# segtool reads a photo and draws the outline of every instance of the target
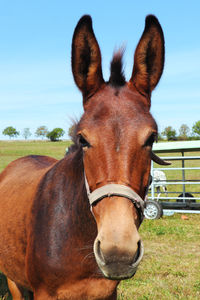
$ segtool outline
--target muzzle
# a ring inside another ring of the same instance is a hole
[[[89,201],[92,214],[92,206],[96,203],[104,198],[109,197],[115,196],[122,197],[129,199],[134,205],[137,209],[140,219],[140,225],[144,218],[144,211],[145,201],[131,188],[127,186],[118,184],[110,183],[112,184],[107,184],[101,187],[96,189],[91,193],[88,182],[85,175],[85,183],[87,194]],[[132,277],[135,273],[142,258],[144,253],[144,249],[141,240],[138,247],[137,257],[136,260],[132,263],[130,267],[131,273],[127,275],[127,269],[124,274],[122,269],[120,269],[120,274],[115,273],[115,276],[108,275],[110,271],[107,265],[103,262],[95,255],[97,263],[99,267],[102,271],[105,277],[114,279],[119,280]],[[98,244],[96,242],[94,245],[94,253],[98,253],[98,250],[96,248]]]

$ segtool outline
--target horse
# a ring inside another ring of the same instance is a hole
[[[162,28],[155,16],[151,15],[147,16],[144,31],[135,51],[133,71],[130,80],[126,82],[123,70],[123,51],[119,50],[115,53],[111,62],[111,74],[107,83],[103,80],[100,49],[93,30],[92,20],[89,15],[85,15],[79,21],[75,29],[72,42],[72,70],[75,82],[82,93],[84,112],[75,129],[74,144],[68,154],[59,160],[50,157],[33,155],[20,158],[10,163],[0,175],[0,269],[7,277],[14,300],[23,299],[22,287],[30,290],[30,298],[37,300],[71,300],[98,299],[117,300],[117,286],[121,280],[133,277],[143,256],[143,245],[138,230],[143,218],[144,200],[148,185],[151,159],[161,164],[167,164],[152,152],[152,145],[157,135],[157,125],[150,112],[151,93],[156,86],[162,74],[164,63],[164,40]]]

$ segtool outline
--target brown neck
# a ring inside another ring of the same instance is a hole
[[[43,261],[50,266],[52,270],[60,268],[63,269],[63,261],[67,264],[68,260],[67,253],[71,253],[71,246],[78,251],[81,260],[87,253],[92,251],[93,243],[97,233],[96,224],[90,210],[90,206],[88,201],[84,182],[82,156],[80,152],[75,151],[75,152],[68,155],[47,172],[40,183],[37,195],[34,203],[33,212],[35,211],[36,217],[33,224],[33,230],[36,234],[35,240],[37,243],[33,246],[36,254],[38,250],[42,253]],[[81,252],[79,249],[84,249],[85,246],[85,250]]]

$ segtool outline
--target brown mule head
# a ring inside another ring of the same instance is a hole
[[[85,112],[78,126],[78,137],[83,150],[84,171],[91,193],[99,188],[112,184],[123,185],[135,191],[140,197],[144,199],[148,184],[150,168],[152,145],[157,135],[157,126],[149,111],[151,93],[157,84],[162,73],[164,62],[164,39],[161,27],[155,16],[147,16],[144,32],[136,49],[133,71],[130,81],[126,83],[122,70],[122,53],[119,52],[115,54],[111,64],[111,74],[109,82],[105,82],[102,75],[100,50],[92,28],[92,22],[90,16],[85,16],[80,19],[74,33],[72,47],[72,68],[75,81],[83,95],[83,103]],[[140,261],[143,253],[143,249],[138,231],[141,219],[136,206],[129,198],[123,195],[117,195],[113,194],[102,197],[93,203],[92,210],[97,224],[98,234],[94,243],[94,251],[96,260],[102,272],[107,278],[119,280],[133,276]]]

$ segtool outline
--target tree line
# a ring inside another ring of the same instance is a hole
[[[65,133],[65,131],[61,128],[55,128],[51,131],[48,131],[48,128],[45,126],[39,126],[35,132],[35,136],[43,139],[46,138],[47,138],[52,141],[58,141]],[[3,135],[8,136],[10,137],[8,138],[15,138],[20,135],[20,132],[16,130],[17,129],[11,126],[7,126],[2,132]],[[29,128],[24,128],[21,134],[24,138],[26,141],[32,134]]]
[[[158,136],[158,140],[164,140],[173,141],[180,140],[178,141],[185,140],[196,140],[200,139],[200,120],[195,123],[194,124],[190,130],[189,126],[186,124],[182,124],[179,129],[179,133],[177,133],[175,129],[170,126],[167,126]]]
[[[162,132],[158,134],[158,140],[162,141],[163,140],[173,141],[180,140],[191,140],[200,139],[200,120],[193,125],[191,130],[187,124],[182,124],[179,129],[179,130],[178,134],[175,129],[171,126],[167,126]],[[48,131],[48,128],[45,126],[39,126],[35,132],[35,136],[43,139],[47,138],[52,141],[58,141],[65,133],[65,131],[61,128],[55,128],[51,131]],[[20,132],[15,129],[14,127],[10,126],[4,129],[2,133],[5,135],[9,136],[10,138],[14,138],[20,135]],[[32,134],[29,128],[24,128],[21,134],[25,139],[26,141]],[[74,130],[74,125],[73,125],[69,128],[68,133],[69,137],[72,138]]]

